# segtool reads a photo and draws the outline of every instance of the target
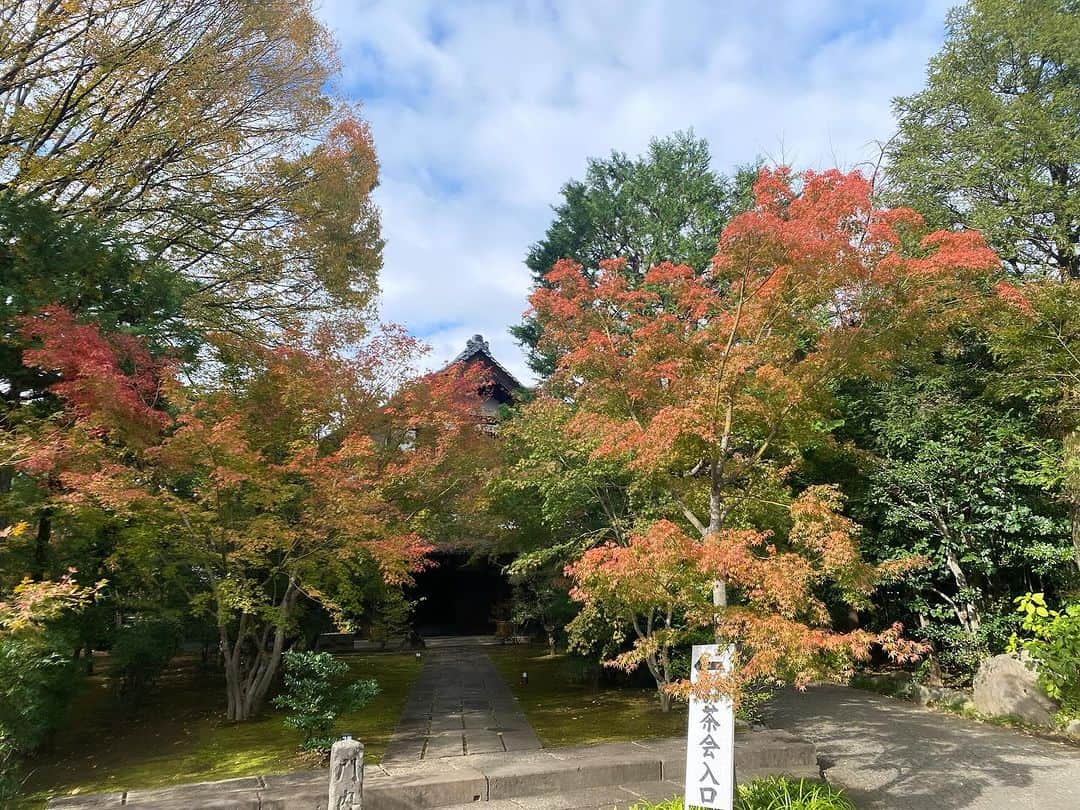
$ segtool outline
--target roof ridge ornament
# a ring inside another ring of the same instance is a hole
[[[446,369],[460,363],[465,363],[482,354],[487,362],[506,378],[501,384],[509,391],[525,388],[509,370],[496,360],[491,351],[488,341],[480,334],[475,334],[466,341],[466,348],[443,368]]]

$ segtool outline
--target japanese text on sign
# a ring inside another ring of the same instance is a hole
[[[686,777],[685,782],[685,804],[716,810],[733,810],[734,754],[734,715],[732,702],[725,697],[714,701],[703,700],[691,695],[689,706]],[[691,683],[696,684],[703,673],[727,673],[730,668],[731,654],[729,649],[719,650],[718,645],[694,645],[691,660]]]

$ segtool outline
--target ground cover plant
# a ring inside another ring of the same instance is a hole
[[[736,810],[855,810],[855,806],[842,791],[823,782],[803,779],[796,780],[784,777],[758,778],[746,784],[738,785],[735,806]],[[676,798],[657,804],[635,804],[631,810],[684,810],[685,805],[681,798]],[[692,805],[688,810],[694,810]]]
[[[221,693],[223,676],[215,668],[205,669],[197,657],[180,657],[163,673],[157,687],[133,713],[116,714],[114,693],[103,674],[94,676],[72,705],[68,723],[59,731],[50,749],[36,754],[28,764],[22,809],[41,808],[50,795],[161,787],[191,782],[273,773],[316,767],[320,759],[300,750],[303,734],[283,723],[285,712],[271,708],[249,723],[226,723],[218,700],[206,700]],[[340,715],[331,730],[334,735],[350,733],[365,743],[365,762],[378,763],[385,749],[421,665],[411,653],[381,653],[342,657],[352,681],[376,680],[381,691],[366,706]],[[103,673],[107,668],[106,660],[95,668]]]

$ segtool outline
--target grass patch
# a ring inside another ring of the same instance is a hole
[[[875,673],[857,672],[850,679],[848,685],[854,688],[875,693],[888,697],[903,698],[911,683],[910,679],[906,681],[902,678],[885,676]]]
[[[675,704],[669,713],[661,713],[655,689],[603,686],[596,691],[577,681],[570,658],[565,655],[548,656],[546,647],[534,645],[510,645],[486,649],[500,674],[512,689],[526,717],[545,746],[551,747],[682,735],[686,733],[686,704]],[[523,670],[529,673],[528,686],[520,683]]]
[[[855,810],[855,805],[839,790],[822,781],[802,779],[796,780],[783,777],[771,777],[754,780],[747,784],[738,786],[735,804],[736,810]],[[630,810],[685,810],[682,797],[675,797],[659,804],[645,803],[634,805]]]
[[[119,712],[102,676],[93,676],[73,707],[70,724],[60,732],[51,751],[38,755],[25,765],[30,775],[19,808],[41,808],[50,795],[162,787],[189,782],[266,774],[313,767],[315,760],[299,751],[300,733],[283,725],[283,713],[269,707],[259,719],[237,724],[224,721],[224,684],[221,674],[203,672],[194,660],[181,659],[164,677],[152,697],[132,715]],[[350,733],[365,743],[365,761],[380,761],[420,666],[412,652],[348,656],[350,676],[377,679],[381,692],[368,706],[339,718],[334,733]]]

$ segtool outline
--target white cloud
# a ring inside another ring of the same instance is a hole
[[[926,59],[940,47],[947,1],[930,0],[920,3],[830,0],[788,0],[784,2],[597,2],[593,1],[473,2],[325,0],[320,14],[341,42],[344,92],[363,102],[382,163],[382,185],[378,191],[387,246],[382,281],[384,318],[405,324],[433,345],[433,365],[449,360],[474,332],[484,333],[499,360],[527,380],[523,357],[506,330],[524,312],[530,279],[522,260],[529,244],[542,237],[562,183],[583,173],[586,158],[618,150],[638,154],[652,138],[690,127],[712,144],[715,168],[722,171],[761,155],[801,167],[854,166],[875,156],[874,143],[892,135],[891,97],[916,91],[923,83]]]

